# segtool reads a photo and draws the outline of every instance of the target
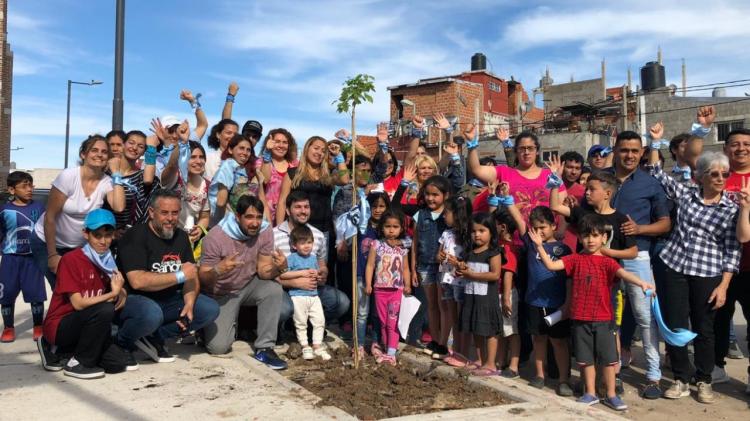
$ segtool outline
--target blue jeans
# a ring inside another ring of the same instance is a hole
[[[628,299],[637,325],[641,327],[642,341],[647,363],[646,378],[652,382],[657,382],[661,379],[660,360],[658,348],[659,341],[659,337],[655,319],[652,314],[651,305],[651,298],[646,296],[641,288],[630,283],[626,283],[626,291],[628,295]],[[624,269],[650,284],[654,285],[650,259],[647,252],[639,252],[638,257],[634,259],[626,260],[622,260],[622,265]]]
[[[318,287],[318,295],[321,301],[323,307],[326,323],[337,320],[347,312],[350,306],[351,302],[349,298],[344,293],[333,287],[328,285],[323,285]],[[282,298],[280,313],[279,323],[283,324],[292,317],[294,308],[290,296],[286,290]]]
[[[117,343],[124,348],[133,350],[135,341],[143,337],[150,336],[159,341],[178,336],[182,332],[176,322],[184,305],[182,293],[175,293],[174,295],[159,301],[137,294],[129,294],[125,306],[117,316],[115,322],[119,327],[117,337]],[[199,330],[215,320],[219,314],[219,306],[215,300],[199,293],[193,308],[193,319],[190,326],[190,330]]]

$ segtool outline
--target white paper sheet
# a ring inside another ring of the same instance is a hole
[[[402,295],[400,311],[398,323],[398,327],[400,334],[403,338],[407,338],[409,326],[413,318],[416,314],[420,306],[420,302],[415,296],[410,296]]]

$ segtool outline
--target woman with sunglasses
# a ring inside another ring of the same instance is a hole
[[[667,244],[659,255],[667,268],[666,278],[659,293],[665,322],[670,329],[690,328],[698,334],[694,341],[694,369],[689,359],[687,347],[667,346],[675,382],[664,394],[665,398],[676,399],[689,395],[689,382],[694,373],[698,388],[697,400],[702,403],[713,403],[715,399],[711,385],[715,359],[715,343],[714,322],[717,309],[725,304],[727,289],[734,274],[738,272],[741,250],[736,234],[738,207],[725,190],[729,171],[729,159],[721,152],[706,152],[698,158],[692,184],[680,183],[662,169],[652,154],[650,172],[663,186],[669,198],[674,201],[677,208],[677,218]]]

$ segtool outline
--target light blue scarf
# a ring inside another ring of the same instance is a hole
[[[100,255],[87,243],[82,249],[85,256],[98,268],[111,277],[117,270],[114,258],[112,256],[111,252],[108,250],[104,253]]]
[[[247,241],[254,237],[244,234],[239,225],[235,213],[228,212],[224,217],[218,224],[227,235],[231,238],[238,241]],[[269,222],[263,219],[259,232],[263,232],[270,226]]]
[[[662,318],[658,301],[658,297],[654,297],[652,301],[652,312],[657,323],[660,332],[665,341],[669,344],[676,347],[681,347],[685,346],[697,336],[697,334],[689,330],[681,328],[677,328],[673,330],[670,330]],[[650,289],[646,294],[648,297],[653,295]]]
[[[208,193],[208,197],[210,208],[210,212],[212,215],[216,213],[216,200],[220,185],[224,185],[230,192],[234,186],[236,178],[236,175],[246,175],[244,167],[241,167],[234,159],[230,158],[223,161],[214,176],[209,187]]]

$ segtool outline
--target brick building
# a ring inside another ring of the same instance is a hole
[[[0,189],[5,189],[7,176],[10,170],[11,119],[13,59],[13,53],[7,40],[7,4],[8,0],[0,0]]]
[[[425,140],[431,155],[437,155],[438,146],[443,139],[443,132],[432,125],[432,116],[437,113],[442,113],[461,124],[479,122],[480,139],[494,138],[495,130],[501,125],[509,126],[513,135],[523,129],[539,127],[544,117],[544,110],[534,107],[520,82],[501,78],[480,65],[475,65],[474,59],[482,54],[476,54],[472,59],[472,70],[457,75],[423,79],[413,83],[388,87],[390,93],[390,121],[397,124],[396,131],[397,138],[392,141],[397,152],[402,152],[407,141],[400,136],[407,135],[410,129],[410,121],[414,113],[424,117],[429,128]]]

